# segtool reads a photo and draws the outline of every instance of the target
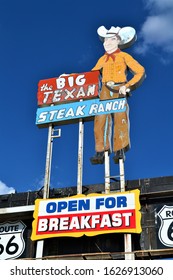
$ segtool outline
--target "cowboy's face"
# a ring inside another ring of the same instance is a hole
[[[118,49],[118,45],[120,41],[119,40],[116,35],[114,36],[109,38],[105,38],[104,41],[103,45],[106,52],[110,54],[117,50]]]

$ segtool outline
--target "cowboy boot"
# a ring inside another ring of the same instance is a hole
[[[114,157],[113,158],[113,159],[116,165],[117,164],[118,164],[120,159],[124,159],[122,160],[125,161],[125,156],[124,149],[122,149],[116,152]]]
[[[96,152],[96,154],[92,157],[90,159],[91,164],[94,164],[92,165],[97,164],[103,164],[104,162],[104,151],[102,152]]]

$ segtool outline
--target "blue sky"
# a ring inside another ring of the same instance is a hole
[[[126,154],[125,169],[125,178],[129,180],[173,175],[173,151],[172,147],[173,137],[172,111],[173,97],[172,91],[173,71],[173,0],[136,0],[132,1],[126,0],[119,1],[111,0],[104,1],[54,0],[0,0],[0,100],[1,104],[0,117],[1,136],[0,141],[0,194],[14,192],[21,192],[40,189],[44,183],[44,177],[48,128],[38,128],[35,124],[37,105],[37,87],[39,80],[57,77],[63,73],[77,73],[90,71],[104,51],[102,44],[97,35],[97,28],[103,24],[107,29],[113,26],[131,26],[135,28],[138,36],[137,42],[131,47],[125,50],[141,63],[146,69],[147,77],[140,88],[133,92],[133,96],[129,99],[131,131],[131,150]],[[71,124],[57,127],[61,129],[61,138],[54,140],[51,176],[51,188],[76,186],[77,182],[78,124]],[[95,153],[94,148],[93,122],[85,122],[84,127],[84,146],[83,185],[95,184],[104,182],[104,165],[91,165],[89,159]],[[119,171],[118,166],[114,164],[111,155],[110,159],[112,176],[118,175]]]

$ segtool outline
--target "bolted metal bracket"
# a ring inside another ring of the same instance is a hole
[[[61,136],[61,129],[60,128],[56,129],[53,128],[51,138],[60,138]]]

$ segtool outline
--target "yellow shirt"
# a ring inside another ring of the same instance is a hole
[[[101,57],[100,58],[96,64],[92,71],[97,70],[102,70],[102,82],[105,83],[109,81],[112,81],[116,83],[125,83],[126,87],[131,89],[132,91],[140,85],[145,77],[145,71],[144,67],[139,64],[132,56],[127,53],[121,51],[115,54],[114,53],[115,58],[115,62],[110,56],[108,60],[107,61],[107,56],[106,54]],[[133,76],[128,82],[126,77],[127,73],[127,70],[131,70],[130,71],[133,75]]]

